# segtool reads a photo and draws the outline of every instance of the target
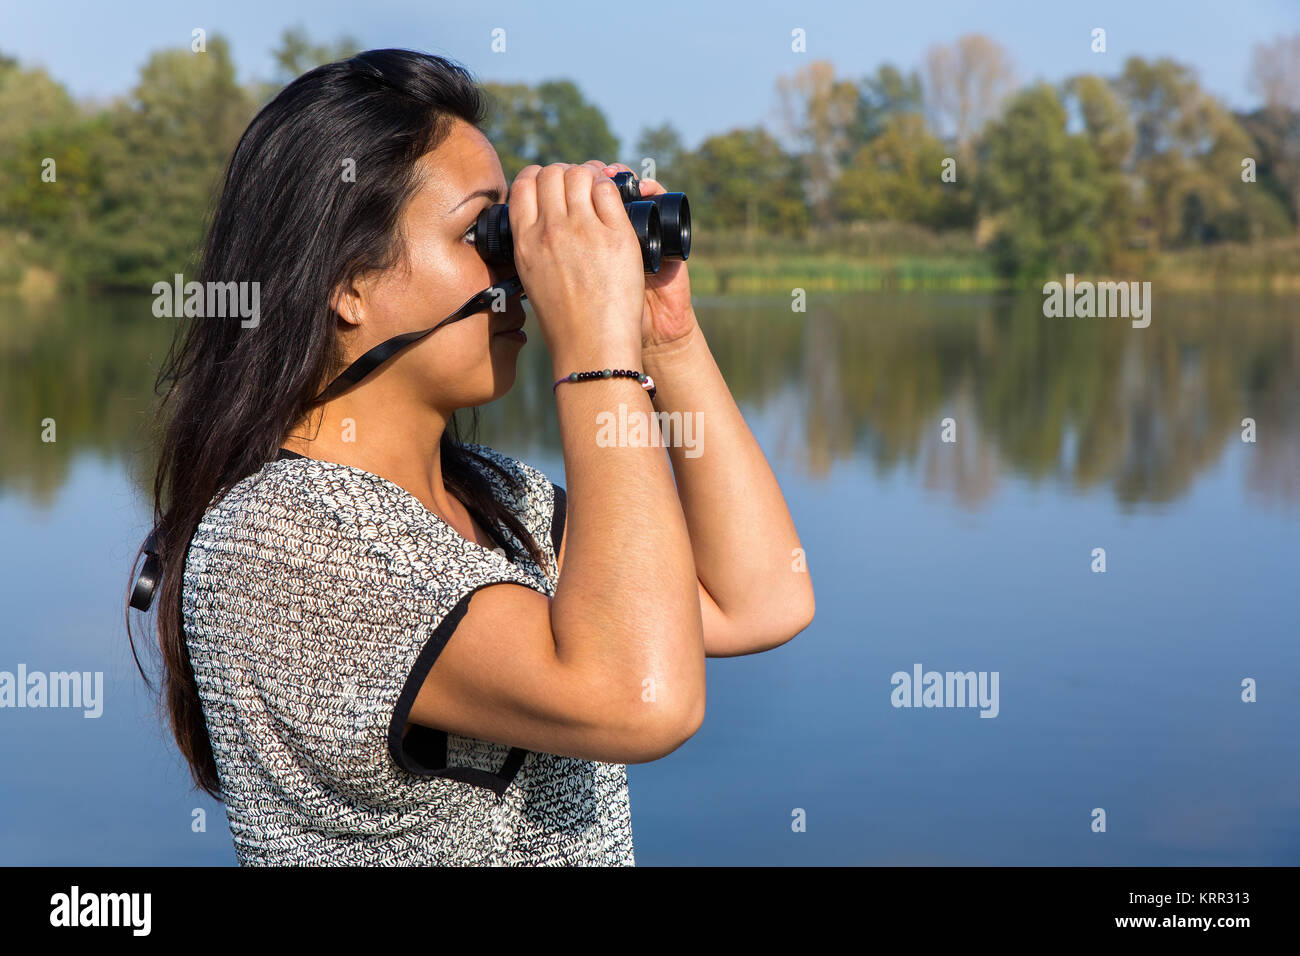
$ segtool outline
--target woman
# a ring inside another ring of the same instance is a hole
[[[399,334],[432,328],[481,290],[510,277],[477,254],[472,231],[479,213],[507,193],[499,157],[483,134],[484,96],[464,68],[436,56],[384,49],[314,69],[291,83],[254,119],[233,155],[207,239],[199,280],[260,282],[260,320],[199,318],[167,369],[169,414],[155,483],[159,629],[170,723],[198,787],[224,801],[240,864],[633,864],[625,764],[667,756],[702,725],[706,658],[754,653],[783,644],[810,622],[815,604],[794,528],[775,479],[732,399],[694,319],[685,264],[672,260],[647,280],[635,234],[610,175],[627,168],[597,162],[526,167],[508,193],[516,264],[556,375],[611,368],[649,375],[564,381],[554,388],[568,494],[526,463],[457,437],[454,411],[497,400],[512,386],[526,318],[518,298],[449,323],[391,356],[355,385],[317,395],[360,355]],[[710,424],[705,453],[597,442],[597,415],[625,403],[629,412],[687,412]],[[643,197],[664,191],[658,182],[643,180]]]

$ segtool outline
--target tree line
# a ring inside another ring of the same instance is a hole
[[[1017,85],[1011,57],[993,39],[973,34],[931,49],[919,69],[905,71],[889,63],[858,79],[838,76],[829,61],[814,61],[775,82],[780,118],[775,131],[760,124],[713,134],[689,150],[671,123],[643,129],[628,155],[601,112],[572,81],[554,80],[533,85],[484,82],[493,107],[486,132],[498,150],[508,181],[527,163],[620,159],[689,194],[694,214],[711,235],[778,237],[797,243],[888,222],[933,236],[970,236],[1002,276],[1033,277],[1064,271],[1131,271],[1154,252],[1297,235],[1300,224],[1300,38],[1299,34],[1255,47],[1248,74],[1259,107],[1233,112],[1200,87],[1193,68],[1173,60],[1130,57],[1115,76],[1080,74],[1056,84]],[[279,74],[267,81],[238,83],[228,40],[213,35],[200,55],[185,46],[152,53],[130,92],[107,103],[78,102],[46,71],[0,56],[0,286],[15,286],[32,268],[49,274],[64,288],[140,289],[191,264],[228,157],[247,123],[284,83],[311,67],[358,51],[350,37],[319,45],[297,28],[285,31],[273,53]]]

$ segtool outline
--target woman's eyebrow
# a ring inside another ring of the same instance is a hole
[[[497,187],[480,189],[468,195],[450,211],[454,212],[462,206],[474,199],[482,196],[491,199],[493,203],[498,203],[502,202],[502,193]]]

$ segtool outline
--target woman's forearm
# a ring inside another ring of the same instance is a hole
[[[710,615],[705,613],[705,649],[710,657],[760,652],[785,642],[809,624],[814,612],[813,589],[798,535],[775,476],[735,402],[697,323],[686,338],[643,353],[644,368],[657,384],[656,409],[675,475],[677,491],[688,529],[699,583],[725,619],[725,626],[709,627]]]
[[[690,539],[667,456],[661,448],[611,445],[597,441],[602,413],[617,415],[620,403],[646,415],[653,410],[647,394],[637,383],[624,377],[562,384],[554,392],[562,440],[568,508],[563,569],[552,604],[552,626],[559,658],[588,673],[595,686],[612,690],[618,713],[612,717],[640,727],[643,716],[662,717],[671,729],[702,716],[705,682],[701,616]],[[571,371],[606,366],[632,368],[638,364],[634,355],[619,363],[611,355],[562,357],[555,365],[557,378]]]

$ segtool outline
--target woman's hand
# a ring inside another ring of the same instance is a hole
[[[696,318],[692,305],[686,261],[664,259],[657,274],[645,276],[644,307],[642,315],[642,356],[689,338],[696,326]],[[627,165],[590,160],[585,165],[593,167],[610,177],[621,171],[634,172]],[[656,179],[640,179],[641,195],[645,198],[668,192]]]
[[[617,190],[601,172],[588,165],[557,163],[546,166],[528,165],[517,175],[510,193],[509,211],[515,261],[554,364],[567,372],[595,367],[627,365],[638,360],[638,313],[644,309],[644,280],[640,246]]]

